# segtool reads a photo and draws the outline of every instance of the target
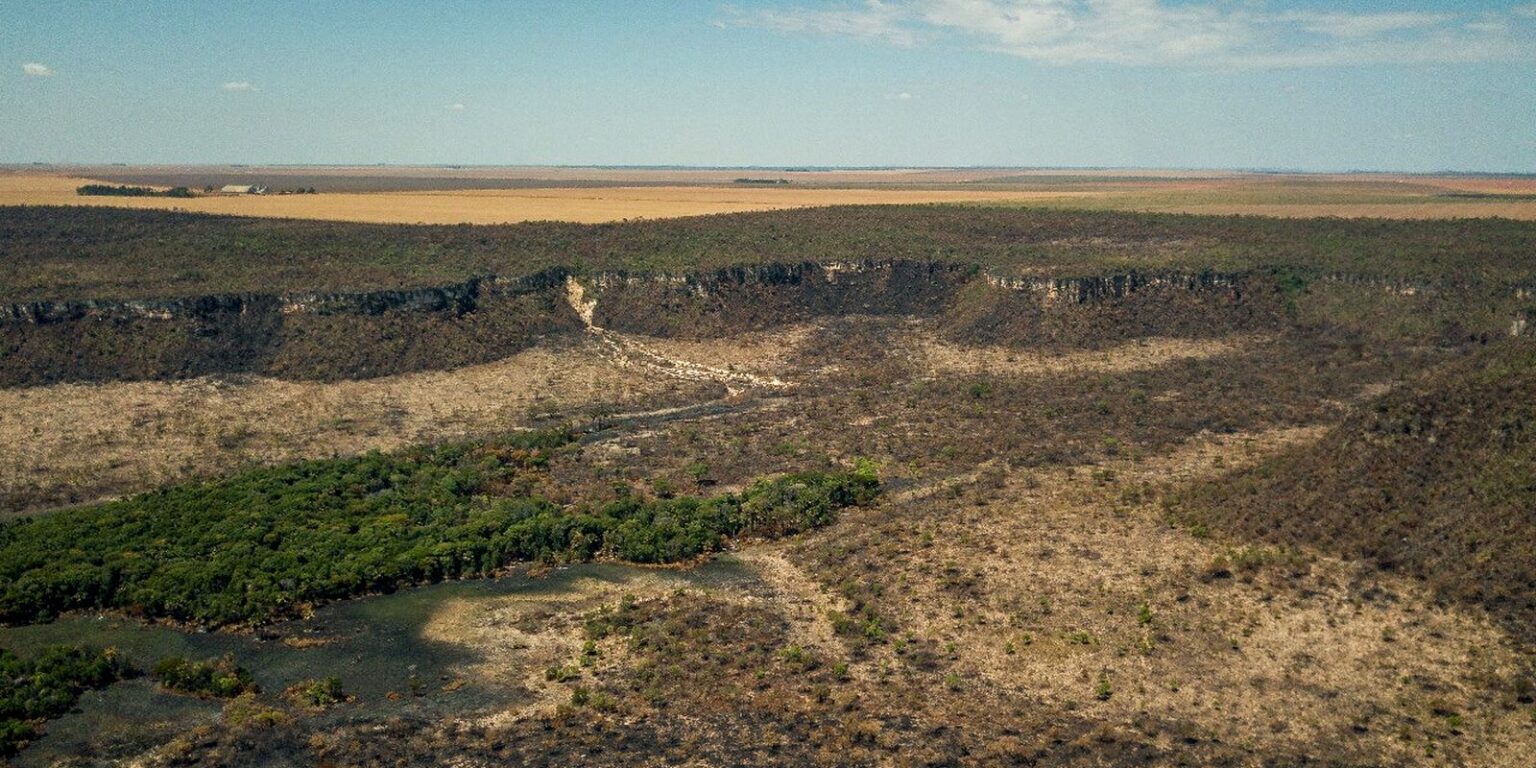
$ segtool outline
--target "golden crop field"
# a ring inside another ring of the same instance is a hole
[[[0,205],[80,205],[175,210],[247,216],[382,223],[492,224],[550,220],[590,223],[850,204],[906,204],[933,203],[1042,206],[1164,212],[1302,217],[1330,216],[1409,219],[1501,217],[1536,221],[1536,180],[1521,178],[1375,176],[1371,175],[1300,176],[1248,174],[1209,175],[984,173],[959,174],[872,171],[808,176],[805,185],[733,185],[719,173],[629,171],[622,174],[595,169],[586,177],[577,168],[551,174],[516,168],[531,185],[524,188],[462,188],[480,178],[491,187],[515,177],[483,171],[443,179],[444,185],[460,188],[356,191],[368,171],[331,171],[332,178],[349,180],[349,190],[303,195],[202,195],[192,198],[81,196],[74,191],[82,184],[124,182],[36,172],[0,172]],[[274,189],[280,189],[288,171],[275,170],[269,175]],[[423,169],[414,169],[416,179],[433,180]],[[253,179],[267,178],[259,172],[243,171]]]

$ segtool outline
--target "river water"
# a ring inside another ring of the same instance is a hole
[[[266,698],[305,678],[337,676],[355,701],[326,715],[339,719],[372,719],[395,714],[449,716],[516,706],[527,693],[518,687],[468,680],[454,690],[443,690],[445,681],[457,679],[457,671],[481,659],[473,648],[426,639],[423,630],[440,605],[451,600],[473,603],[507,597],[563,599],[571,597],[595,580],[616,587],[643,580],[651,588],[747,588],[756,580],[749,569],[727,554],[690,570],[656,570],[608,564],[586,564],[559,569],[539,578],[520,573],[493,579],[445,583],[325,605],[310,618],[275,625],[266,640],[251,634],[189,631],[110,616],[68,616],[47,624],[0,628],[0,645],[24,654],[51,644],[79,644],[118,648],[138,667],[146,669],[167,655],[201,659],[231,654],[254,675]],[[66,757],[105,759],[135,754],[197,726],[217,722],[222,703],[166,693],[142,677],[83,695],[75,711],[47,724],[45,735],[17,757],[16,764],[44,766]]]

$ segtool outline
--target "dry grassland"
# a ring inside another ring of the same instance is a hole
[[[1026,375],[1067,375],[1089,373],[1119,373],[1149,369],[1188,359],[1205,359],[1240,351],[1246,347],[1265,343],[1267,338],[1259,335],[1230,337],[1221,339],[1143,338],[1105,349],[1053,353],[1039,350],[1023,350],[1000,346],[966,346],[948,342],[931,333],[917,333],[903,340],[903,353],[927,371],[927,376]]]
[[[1307,218],[1330,217],[1416,220],[1421,219],[1500,218],[1536,221],[1536,201],[1488,201],[1468,200],[1453,202],[1346,203],[1311,204],[1263,203],[1228,204],[1219,202],[1183,204],[1167,206],[1154,204],[1129,208],[1136,211],[1211,215],[1247,215],[1280,218]]]
[[[712,600],[768,607],[788,620],[791,641],[821,659],[849,659],[849,685],[874,701],[883,696],[900,661],[885,648],[856,661],[831,619],[848,608],[841,594],[796,566],[797,552],[876,528],[890,534],[893,519],[922,519],[922,554],[888,562],[882,573],[906,637],[927,638],[945,650],[955,674],[935,699],[985,689],[1109,723],[1140,723],[1149,713],[1190,724],[1201,737],[1268,750],[1301,749],[1346,738],[1393,764],[1413,764],[1446,748],[1451,760],[1491,766],[1519,765],[1536,745],[1527,714],[1488,700],[1481,691],[1518,671],[1520,662],[1489,618],[1474,610],[1442,605],[1411,580],[1362,571],[1360,566],[1311,551],[1267,560],[1255,555],[1231,577],[1212,578],[1213,563],[1233,561],[1230,545],[1168,526],[1152,503],[1126,502],[1123,492],[1147,482],[1160,486],[1211,477],[1320,436],[1325,429],[1310,427],[1231,435],[1201,435],[1164,458],[1010,473],[1000,488],[977,482],[958,498],[946,491],[891,502],[931,510],[912,517],[884,506],[860,511],[803,541],[753,545],[734,555],[758,580],[708,590]],[[569,700],[570,687],[548,681],[544,669],[571,663],[580,655],[582,614],[627,594],[644,601],[662,598],[682,586],[670,570],[634,571],[620,581],[582,579],[558,595],[513,595],[443,602],[423,631],[428,639],[470,652],[458,676],[522,688],[532,696],[474,721],[496,727],[552,713]],[[596,680],[630,662],[622,646],[605,647]],[[1380,601],[1361,601],[1361,578],[1371,579]]]
[[[106,495],[141,490],[191,476],[221,473],[246,465],[404,447],[414,444],[486,434],[525,426],[541,414],[610,407],[643,407],[699,397],[701,386],[633,375],[611,365],[592,344],[566,349],[535,348],[494,363],[446,371],[418,373],[369,380],[323,383],[254,378],[73,384],[36,388],[0,389],[0,443],[13,447],[0,462],[0,508],[20,507],[30,499],[45,502],[83,501]]]
[[[658,600],[697,586],[687,570],[663,567],[647,568],[628,567],[604,572],[600,577],[563,578],[558,589],[543,588],[527,592],[449,599],[439,604],[420,631],[422,639],[471,652],[462,666],[455,670],[455,680],[503,686],[530,694],[507,708],[479,713],[469,719],[483,727],[505,726],[526,719],[553,715],[571,702],[571,685],[548,677],[547,669],[571,665],[580,655],[585,637],[583,617],[602,607],[613,606],[623,600]],[[759,586],[746,579],[711,593],[722,599],[753,602],[761,599]],[[630,661],[620,647],[604,648],[602,667],[611,670]],[[596,670],[583,670],[596,676]]]
[[[1513,767],[1536,748],[1528,713],[1503,707],[1485,695],[1491,681],[1513,679],[1523,662],[1488,615],[1476,609],[1447,606],[1411,579],[1382,574],[1319,552],[1242,551],[1169,525],[1144,490],[1215,477],[1295,444],[1315,440],[1326,430],[1312,427],[1229,435],[1200,435],[1167,457],[1004,473],[995,485],[976,481],[959,496],[948,492],[956,480],[897,502],[905,509],[928,509],[949,499],[946,514],[910,514],[924,543],[921,555],[895,560],[878,578],[894,592],[904,633],[937,641],[955,662],[955,687],[1028,692],[1060,707],[1109,722],[1133,722],[1151,712],[1190,723],[1213,739],[1278,749],[1348,739],[1393,764],[1411,764],[1446,743],[1479,745],[1468,764]],[[846,536],[848,531],[885,526],[900,512],[860,510],[816,538]],[[878,656],[856,666],[857,677],[872,677],[895,660]],[[1382,595],[1375,602],[1360,599],[1362,591]]]
[[[0,390],[0,444],[16,447],[0,458],[0,509],[25,507],[31,504],[84,501],[112,494],[143,490],[187,477],[215,474],[248,465],[401,448],[419,443],[469,438],[524,427],[551,417],[583,419],[613,410],[644,410],[717,397],[721,388],[648,368],[621,365],[602,342],[585,336],[578,342],[533,348],[497,362],[454,369],[327,383],[248,377],[58,385]],[[768,375],[784,373],[789,352],[815,328],[807,324],[769,333],[752,333],[708,342],[643,338],[640,342],[680,364],[701,360],[732,370]]]
[[[1242,177],[1237,172],[1148,169],[1118,169],[1106,171],[1078,171],[1059,169],[961,168],[760,168],[695,168],[540,166],[256,166],[184,165],[152,166],[72,166],[68,172],[54,170],[53,174],[106,179],[128,184],[203,185],[211,180],[223,183],[269,183],[278,189],[295,179],[347,180],[358,185],[386,185],[395,180],[452,180],[457,188],[466,188],[459,182],[484,181],[487,188],[502,182],[539,182],[548,184],[601,183],[621,186],[642,184],[685,185],[731,185],[739,178],[783,179],[797,185],[889,186],[908,185],[989,184],[1013,180],[1098,182],[1106,178],[1141,182]],[[19,173],[39,173],[36,168],[12,167]]]
[[[150,488],[188,477],[226,472],[242,466],[405,447],[424,442],[465,438],[525,427],[548,416],[585,417],[611,409],[642,410],[719,396],[719,387],[667,376],[665,370],[623,365],[601,341],[587,338],[569,345],[536,347],[495,363],[364,380],[323,383],[248,377],[62,385],[0,390],[0,442],[16,447],[0,460],[0,507],[22,509],[36,504],[69,503]],[[901,343],[903,354],[920,361],[928,375],[966,375],[988,371],[1020,376],[1144,370],[1184,359],[1214,357],[1260,341],[1256,336],[1216,340],[1144,339],[1103,350],[1059,354],[950,344],[917,324]],[[820,327],[801,323],[777,330],[704,341],[636,337],[635,341],[677,363],[703,362],[721,369],[790,381],[828,371],[795,370],[789,359]]]

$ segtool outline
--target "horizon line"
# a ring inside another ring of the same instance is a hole
[[[879,171],[1003,171],[1100,173],[1121,171],[1181,173],[1223,173],[1257,175],[1367,175],[1536,177],[1536,171],[1451,169],[1419,170],[1368,168],[1333,169],[1311,169],[1276,167],[1093,165],[1004,165],[980,164],[941,165],[871,165],[775,164],[725,165],[574,163],[400,163],[387,162],[365,163],[157,162],[0,161],[0,170],[22,170],[40,168],[255,168],[291,169],[296,168],[341,169],[383,168],[456,170],[465,169],[529,169],[675,171],[775,171],[783,173],[805,173]]]

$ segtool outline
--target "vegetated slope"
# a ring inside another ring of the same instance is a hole
[[[0,386],[249,373],[296,379],[360,378],[489,362],[581,327],[564,294],[572,275],[591,284],[599,324],[620,332],[712,337],[839,313],[947,315],[953,339],[1023,345],[1090,345],[1149,335],[1205,335],[1306,326],[1391,344],[1459,343],[1536,330],[1536,224],[1506,221],[1285,220],[939,206],[822,209],[593,226],[548,223],[497,227],[377,226],[57,208],[0,208],[0,303],[0,348]]]
[[[541,223],[500,226],[375,225],[275,220],[142,211],[48,207],[0,207],[0,302],[156,298],[244,293],[359,292],[447,285],[478,275],[525,276],[556,267],[596,271],[691,272],[739,265],[872,260],[918,260],[1081,275],[1129,269],[1211,269],[1231,271],[1286,265],[1317,274],[1349,273],[1396,279],[1531,282],[1536,276],[1536,223],[1501,220],[1400,221],[1325,219],[1302,220],[930,205],[922,206],[853,206],[592,225]]]
[[[1482,605],[1526,643],[1536,644],[1536,340],[1518,339],[1497,343],[1467,358],[1446,365],[1363,408],[1316,445],[1298,449],[1197,490],[1181,504],[1180,515],[1215,529],[1281,542],[1313,545],[1419,576],[1446,598]]]
[[[755,482],[743,492],[715,497],[642,499],[628,494],[609,502],[561,506],[540,495],[543,466],[572,436],[555,430],[517,434],[492,442],[449,445],[252,470],[224,480],[186,484],[96,506],[0,524],[0,620],[27,623],[70,609],[107,608],[206,624],[257,623],[292,613],[298,605],[450,578],[488,575],[516,561],[568,562],[603,557],[649,563],[681,561],[720,547],[726,537],[784,535],[830,523],[839,508],[871,500],[878,484],[871,468],[839,473],[808,472]]]

